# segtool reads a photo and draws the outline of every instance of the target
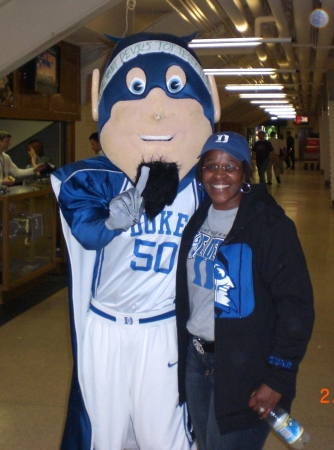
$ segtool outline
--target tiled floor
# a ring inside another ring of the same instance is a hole
[[[66,409],[71,370],[71,359],[66,288],[0,327],[0,449],[13,450],[57,450],[59,446]],[[273,184],[269,189],[291,218],[295,221],[308,262],[315,293],[316,321],[312,339],[306,356],[301,366],[298,381],[298,393],[292,409],[293,416],[309,430],[312,442],[305,448],[312,450],[334,450],[334,257],[334,211],[330,206],[329,190],[324,187],[324,180],[319,171],[304,170],[301,162],[294,171],[290,170],[283,174],[281,185]],[[270,435],[264,450],[283,450],[287,448],[275,435]],[[321,389],[328,389],[329,395],[325,399],[330,403],[321,403]]]

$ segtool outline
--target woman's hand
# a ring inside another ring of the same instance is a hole
[[[38,177],[42,173],[46,173],[49,167],[47,163],[41,163],[43,164],[36,165],[34,168],[34,171]]]
[[[263,419],[267,418],[272,410],[274,409],[276,405],[280,400],[282,396],[281,394],[275,391],[265,384],[263,383],[260,387],[251,394],[250,400],[248,405],[255,411],[259,414],[260,418]]]

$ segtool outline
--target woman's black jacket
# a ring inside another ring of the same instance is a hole
[[[282,394],[281,405],[289,411],[296,392],[296,378],[299,365],[305,353],[312,331],[314,316],[312,287],[305,259],[294,223],[285,214],[283,210],[269,193],[264,185],[252,185],[251,193],[243,195],[237,215],[231,230],[217,253],[217,258],[227,266],[229,273],[238,271],[240,279],[232,279],[236,289],[245,284],[244,279],[249,280],[247,290],[240,289],[240,317],[229,318],[227,314],[221,318],[215,308],[215,363],[214,398],[216,417],[222,434],[235,430],[249,428],[260,423],[258,416],[248,405],[250,394],[263,383]],[[189,338],[186,326],[189,315],[189,307],[186,264],[188,254],[196,234],[205,220],[212,200],[207,199],[199,208],[190,220],[184,231],[179,254],[176,291],[176,308],[179,354],[178,372],[179,376],[179,403],[186,402],[185,378],[186,357]],[[242,312],[243,304],[250,299],[243,297],[245,292],[253,292],[254,304],[253,310],[246,314]],[[247,249],[248,258],[241,257]],[[226,264],[226,254],[230,260]]]

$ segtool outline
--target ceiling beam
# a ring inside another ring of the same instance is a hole
[[[4,76],[21,66],[51,46],[62,40],[69,34],[104,12],[120,1],[120,0],[78,0],[71,0],[70,5],[68,0],[47,1],[43,0],[14,0],[0,4],[0,26],[2,38],[0,42],[0,77]]]

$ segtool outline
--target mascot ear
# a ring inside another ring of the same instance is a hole
[[[221,115],[221,111],[220,104],[219,95],[215,79],[213,75],[208,75],[209,83],[211,88],[212,98],[214,109],[214,123],[218,123],[220,119]]]
[[[99,84],[99,80],[100,76],[99,69],[94,69],[92,76],[91,101],[92,99],[92,117],[95,122],[99,121],[98,120],[98,100]]]

